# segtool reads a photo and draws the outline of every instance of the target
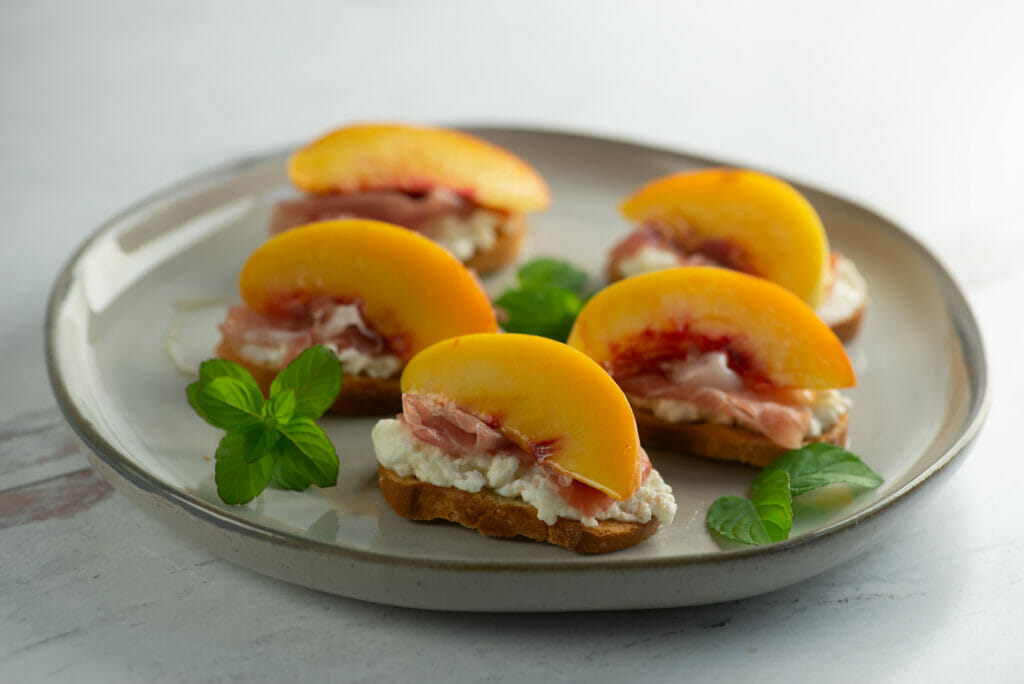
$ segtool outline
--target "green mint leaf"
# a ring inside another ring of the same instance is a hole
[[[752,494],[752,503],[758,517],[762,522],[769,537],[773,542],[788,539],[792,526],[792,496],[790,492],[790,480],[788,472],[781,470],[777,470],[756,482]]]
[[[501,325],[506,332],[532,334],[547,337],[564,343],[583,304],[578,295],[561,287],[542,286],[507,291],[495,301],[496,306],[505,311],[508,317]]]
[[[772,539],[763,522],[759,517],[752,501],[746,498],[737,496],[725,496],[717,499],[710,505],[706,518],[707,527],[726,538],[743,544],[756,545],[770,543]]]
[[[259,460],[269,455],[273,459],[277,460],[274,448],[280,438],[280,434],[277,429],[264,423],[255,426],[245,431],[245,454],[247,461],[251,463]]]
[[[247,434],[243,432],[229,431],[222,439],[215,453],[215,479],[218,495],[226,504],[246,504],[263,491],[270,479],[273,472],[273,459],[268,453],[252,463],[247,456]]]
[[[196,401],[209,423],[226,430],[244,430],[262,422],[262,412],[264,399],[259,389],[255,384],[251,385],[232,376],[221,376],[211,380],[197,393]]]
[[[573,292],[581,297],[588,280],[587,273],[564,261],[552,258],[537,258],[525,264],[518,270],[517,275],[521,287],[525,289],[537,287],[558,287]]]
[[[794,497],[819,487],[835,483],[843,483],[868,488],[876,487],[883,482],[882,478],[855,455],[842,447],[819,443],[815,443],[783,454],[763,470],[754,481],[754,488],[758,488],[758,481],[771,476],[774,471],[786,471],[789,475],[791,492]]]
[[[242,382],[258,388],[257,383],[249,372],[239,364],[229,361],[218,359],[210,359],[201,364],[199,370],[199,379],[188,386],[186,391],[189,403],[198,414],[208,422],[211,422],[208,416],[199,403],[198,396],[202,389],[214,379],[218,377],[232,377]]]
[[[277,427],[282,436],[278,443],[277,450],[279,462],[283,463],[282,470],[291,469],[295,475],[300,475],[313,484],[323,487],[328,487],[336,484],[338,472],[338,458],[332,444],[320,427],[311,418],[297,417],[287,424]],[[288,477],[289,482],[295,478]]]
[[[310,486],[311,481],[308,477],[298,470],[290,459],[285,459],[279,458],[276,460],[272,482],[278,487],[285,490],[304,491]]]
[[[297,399],[294,390],[288,388],[271,395],[270,399],[264,404],[262,412],[265,424],[272,428],[291,421],[296,411],[297,403]]]
[[[285,389],[293,389],[296,402],[294,412],[294,416],[315,418],[321,416],[333,403],[342,386],[342,366],[336,355],[329,349],[318,344],[303,351],[284,369],[277,375],[270,387],[270,396],[273,397]]]

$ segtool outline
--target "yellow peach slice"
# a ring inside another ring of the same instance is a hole
[[[264,314],[275,301],[290,297],[334,296],[340,298],[359,298],[363,303],[365,317],[379,335],[402,339],[402,354],[407,359],[420,350],[442,339],[471,332],[494,332],[497,328],[494,313],[487,296],[473,276],[448,251],[417,233],[383,222],[353,219],[313,223],[275,236],[261,246],[249,257],[240,274],[239,288],[246,306]]]
[[[731,368],[743,377],[749,386],[761,389],[836,389],[855,385],[854,372],[841,342],[804,302],[785,289],[769,281],[733,271],[708,267],[683,267],[644,274],[616,282],[592,297],[580,312],[567,343],[591,357],[616,378],[648,370],[660,360],[679,358],[691,351],[726,351]]]
[[[300,190],[315,194],[393,189],[411,192],[423,192],[436,187],[445,187],[482,206],[504,210],[526,212],[546,208],[550,202],[549,190],[543,178],[526,162],[506,150],[476,137],[452,130],[391,124],[352,125],[333,131],[293,154],[288,165],[289,177]]]
[[[438,395],[496,426],[502,434],[529,453],[537,455],[554,470],[597,489],[620,501],[629,498],[641,484],[641,456],[635,420],[623,392],[599,366],[575,349],[549,339],[521,334],[477,334],[449,339],[429,347],[411,360],[400,378],[403,393]]]
[[[724,251],[743,262],[739,269],[780,284],[815,308],[824,298],[830,275],[829,249],[825,232],[818,214],[806,198],[791,186],[776,178],[754,171],[716,168],[675,174],[651,181],[621,204],[621,212],[634,223],[655,223],[674,230],[683,244],[696,251],[709,247],[711,253]]]

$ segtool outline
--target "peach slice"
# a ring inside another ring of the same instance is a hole
[[[393,189],[411,192],[424,192],[435,187],[444,187],[482,206],[503,210],[526,212],[546,208],[550,202],[549,190],[543,178],[526,162],[506,150],[476,137],[452,130],[391,124],[368,124],[351,126],[333,131],[293,154],[288,165],[289,177],[300,190],[315,194]]]
[[[403,393],[439,395],[490,423],[528,453],[535,454],[556,471],[591,486],[618,500],[628,499],[641,484],[641,455],[634,417],[623,392],[601,368],[583,354],[559,342],[535,336],[515,334],[476,334],[445,340],[426,349],[411,360],[400,378]]]
[[[672,229],[683,244],[696,251],[725,252],[742,262],[738,269],[780,284],[815,308],[824,298],[830,275],[829,248],[821,220],[812,205],[793,187],[774,177],[748,170],[716,168],[674,174],[650,182],[624,201],[620,207],[623,214],[634,223],[655,223]]]
[[[618,281],[595,295],[581,310],[567,343],[585,353],[616,377],[647,371],[660,360],[683,357],[688,351],[726,350],[730,365],[749,386],[760,389],[836,389],[855,385],[853,368],[839,339],[804,302],[783,288],[767,280],[724,269],[693,266],[653,272]]]
[[[472,332],[492,332],[497,330],[495,316],[487,296],[473,276],[448,251],[417,233],[383,222],[351,219],[314,223],[276,235],[254,251],[241,270],[239,288],[246,306],[265,314],[269,306],[283,298],[325,295],[363,300],[365,318],[381,336],[402,339],[405,358],[442,339]]]

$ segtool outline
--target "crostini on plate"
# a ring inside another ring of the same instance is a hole
[[[385,221],[414,230],[442,244],[471,269],[483,273],[505,266],[518,255],[526,229],[525,214],[548,207],[551,195],[543,178],[534,168],[511,152],[474,136],[454,130],[395,124],[372,123],[338,128],[295,152],[288,162],[288,174],[295,187],[306,195],[300,199],[283,201],[276,207],[271,223],[272,234],[309,222],[337,218],[364,218]]]
[[[586,554],[614,551],[639,543],[673,520],[676,508],[671,489],[652,466],[639,442],[635,420],[623,392],[599,366],[577,350],[546,338],[516,334],[478,334],[447,339],[426,349],[412,359],[402,373],[403,411],[397,418],[378,421],[371,434],[379,463],[379,483],[386,502],[399,516],[419,520],[445,519],[494,537],[524,536]]]
[[[593,359],[619,384],[633,406],[643,446],[765,466],[784,452],[811,442],[846,443],[849,402],[837,390],[855,385],[855,374],[840,340],[803,301],[786,289],[770,281],[722,268],[695,266],[656,271],[621,280],[600,291],[582,308],[567,342]]]
[[[844,342],[852,339],[860,328],[867,306],[867,285],[851,259],[829,249],[826,233],[816,210],[799,191],[781,180],[758,172],[740,169],[713,168],[677,173],[650,181],[621,203],[621,213],[637,227],[610,250],[607,274],[611,281],[650,271],[686,265],[722,266],[774,281],[808,303]]]
[[[242,364],[251,372],[266,394],[275,375],[304,349],[317,343],[333,349],[344,365],[344,384],[333,407],[337,413],[379,415],[398,411],[401,405],[400,372],[411,357],[437,341],[457,335],[498,330],[494,312],[487,296],[474,276],[444,248],[415,232],[382,222],[351,219],[313,223],[276,235],[255,250],[242,269],[238,282],[243,304],[231,308],[220,327],[222,335],[216,356]]]

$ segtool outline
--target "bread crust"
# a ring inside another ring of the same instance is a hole
[[[465,266],[482,274],[502,268],[512,262],[519,254],[526,232],[526,225],[525,216],[521,213],[509,213],[503,226],[499,229],[495,244],[489,249],[477,252],[464,262]]]
[[[556,545],[581,554],[593,554],[617,551],[634,545],[654,534],[661,524],[656,517],[645,523],[610,521],[600,521],[596,527],[586,527],[579,521],[560,518],[552,526],[537,518],[537,510],[525,502],[500,496],[486,488],[474,494],[454,487],[442,487],[423,482],[412,476],[404,477],[381,465],[379,469],[378,480],[385,502],[399,515],[410,520],[432,520],[441,519],[457,523],[487,536],[506,538],[519,536]]]
[[[382,379],[346,374],[343,379],[342,387],[330,410],[340,415],[359,416],[377,416],[398,414],[402,409],[400,379],[397,377]],[[215,355],[219,358],[235,362],[247,369],[258,383],[264,396],[268,396],[270,386],[280,369],[251,361],[237,352],[231,345],[222,341],[215,350]]]
[[[633,407],[642,446],[648,449],[661,449],[709,458],[736,461],[760,467],[764,467],[789,450],[772,442],[763,435],[739,426],[704,422],[686,422],[674,423],[658,418],[648,409]],[[843,414],[828,431],[819,436],[805,440],[805,444],[820,442],[842,446],[847,443],[848,414]]]

